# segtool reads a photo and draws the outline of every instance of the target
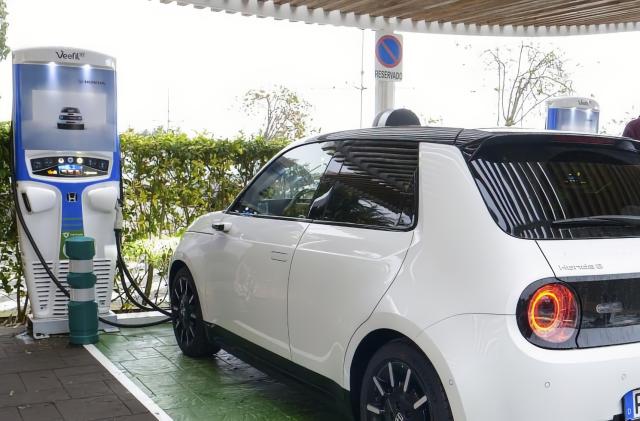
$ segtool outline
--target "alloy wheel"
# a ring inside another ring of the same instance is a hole
[[[196,336],[197,311],[198,307],[197,298],[189,279],[185,276],[180,276],[175,279],[171,294],[171,306],[174,320],[173,321],[176,338],[184,345],[188,347],[192,344]]]
[[[376,375],[369,379],[365,379],[367,391],[366,419],[373,421],[422,421],[431,420],[430,407],[423,382],[407,364],[399,360],[387,360],[376,369]]]

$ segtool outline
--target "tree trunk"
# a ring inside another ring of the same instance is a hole
[[[145,295],[149,298],[151,293],[154,271],[154,267],[153,263],[149,263],[148,267],[147,278],[145,288]]]

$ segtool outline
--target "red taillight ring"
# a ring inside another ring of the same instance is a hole
[[[527,311],[527,315],[528,323],[533,333],[540,338],[546,341],[554,343],[561,343],[566,341],[573,337],[578,327],[578,304],[575,296],[572,290],[564,284],[558,283],[550,283],[539,288],[534,292],[529,301]]]

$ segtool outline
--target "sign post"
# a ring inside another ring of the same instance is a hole
[[[391,33],[382,30],[376,32],[375,43],[375,72],[376,86],[375,90],[376,100],[375,114],[377,115],[383,111],[394,107],[395,86],[395,82],[402,80],[403,76],[402,66],[403,58],[403,41],[401,35]]]

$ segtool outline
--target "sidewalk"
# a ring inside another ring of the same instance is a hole
[[[146,408],[82,347],[72,347],[68,345],[68,337],[58,337],[36,341],[25,335],[18,335],[22,330],[0,327],[0,421],[79,421],[98,420],[141,421],[156,420]]]

